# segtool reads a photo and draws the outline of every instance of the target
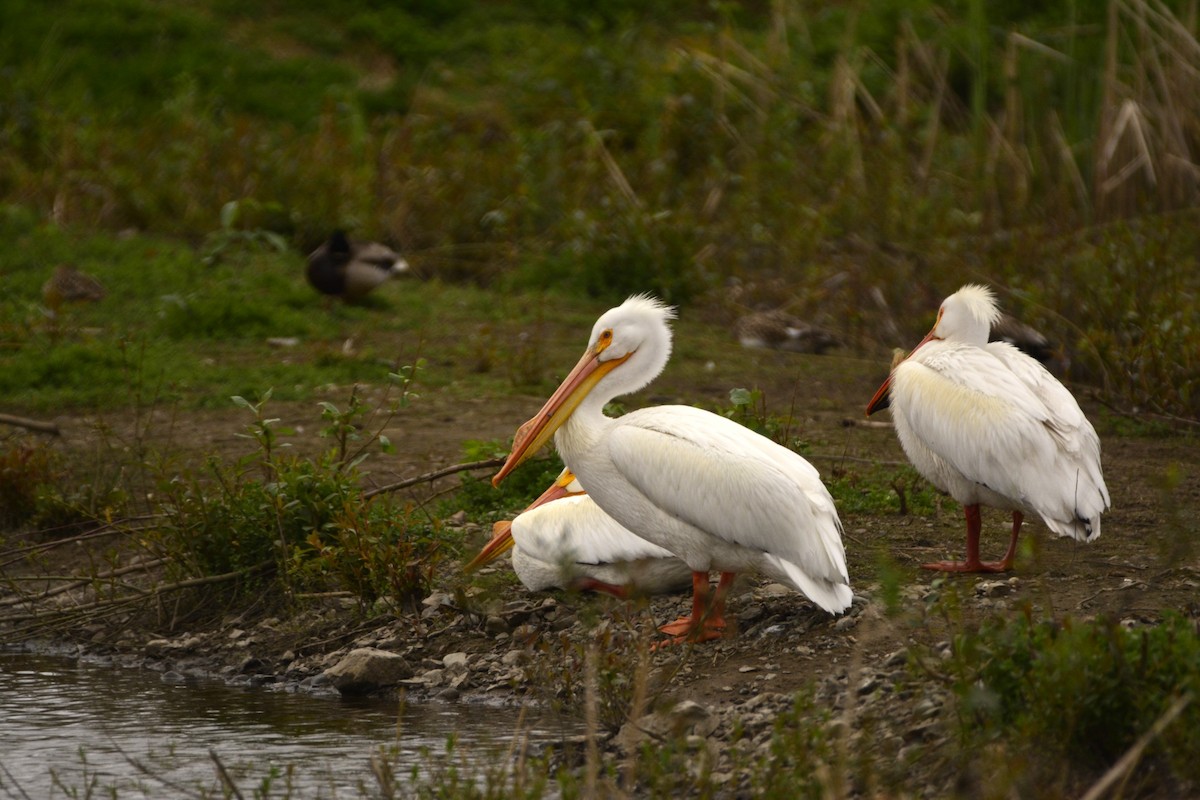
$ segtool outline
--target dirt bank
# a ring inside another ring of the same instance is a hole
[[[748,779],[737,758],[767,748],[774,721],[803,689],[837,720],[843,745],[872,752],[882,781],[928,796],[970,792],[973,775],[944,754],[955,732],[947,685],[933,674],[912,668],[907,648],[938,658],[948,653],[954,631],[991,615],[1024,613],[1090,618],[1105,614],[1129,626],[1154,625],[1168,609],[1200,618],[1200,569],[1195,520],[1200,519],[1200,448],[1183,435],[1122,436],[1114,422],[1101,422],[1105,471],[1113,499],[1101,539],[1089,546],[1051,537],[1041,523],[1031,522],[1015,571],[1004,577],[941,577],[918,569],[923,561],[962,554],[962,512],[947,499],[935,516],[842,513],[855,604],[845,617],[828,616],[796,593],[749,575],[741,578],[730,601],[732,629],[728,638],[705,645],[651,649],[656,625],[681,615],[689,601],[682,595],[635,603],[566,593],[532,595],[503,577],[504,564],[468,580],[452,559],[441,563],[430,595],[415,607],[366,616],[347,597],[308,598],[301,613],[287,619],[257,606],[219,616],[203,628],[179,627],[169,607],[143,608],[79,628],[59,628],[55,639],[166,674],[208,674],[287,691],[334,691],[324,673],[354,649],[373,648],[402,656],[405,676],[386,691],[442,702],[537,703],[582,714],[582,667],[594,657],[601,675],[645,677],[643,713],[677,707],[679,716],[644,718],[640,735],[626,725],[631,699],[641,696],[640,678],[613,686],[601,700],[600,726],[607,751],[614,758],[627,751],[633,738],[676,729],[691,734],[712,752],[712,782],[732,793]],[[880,371],[874,360],[769,353],[748,354],[741,369],[757,369],[774,413],[799,408],[794,431],[810,444],[810,459],[827,476],[904,458],[891,429],[854,425]],[[402,454],[375,462],[370,480],[380,484],[461,461],[463,430],[478,439],[503,439],[538,406],[540,396],[489,401],[428,395],[388,432]],[[246,447],[233,433],[245,420],[207,412],[172,419],[171,440],[232,458]],[[716,408],[736,378],[715,368],[666,375],[652,395],[629,404],[705,398]],[[51,576],[107,557],[108,542],[80,546],[39,561],[5,559],[6,578],[40,569]],[[1003,549],[1007,525],[1003,513],[985,510],[984,554]],[[472,550],[485,540],[485,525],[463,524],[459,529]],[[295,443],[300,453],[324,446],[300,427]],[[87,429],[84,419],[59,420],[67,435]],[[78,602],[86,587],[46,602]],[[312,410],[283,408],[282,417],[305,414]],[[10,583],[2,600],[16,606]]]

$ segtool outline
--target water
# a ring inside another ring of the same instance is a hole
[[[372,754],[384,753],[400,781],[407,781],[414,764],[425,781],[436,777],[450,735],[457,741],[450,759],[462,773],[479,775],[503,758],[518,731],[533,744],[552,742],[580,731],[569,723],[548,718],[521,718],[520,709],[465,704],[404,705],[402,712],[395,702],[346,702],[337,697],[231,687],[216,681],[165,683],[157,673],[62,657],[0,651],[0,798],[52,798],[76,796],[109,796],[112,787],[117,797],[222,796],[217,760],[245,797],[255,796],[274,766],[278,772],[268,795],[310,798],[357,798],[378,787],[370,765]]]

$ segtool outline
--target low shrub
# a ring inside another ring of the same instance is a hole
[[[1080,775],[1103,769],[1117,762],[1182,696],[1191,698],[1181,714],[1151,742],[1143,759],[1142,778],[1157,774],[1159,765],[1168,767],[1158,779],[1195,783],[1200,781],[1200,767],[1195,758],[1200,745],[1200,642],[1195,623],[1172,613],[1158,625],[1130,630],[1113,619],[1036,621],[1026,616],[1012,620],[994,619],[975,632],[959,636],[955,643],[954,661],[964,667],[955,684],[962,733],[967,740],[1002,741],[1028,758],[1036,775],[1060,776],[1063,762]]]

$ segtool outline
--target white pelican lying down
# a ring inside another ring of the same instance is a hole
[[[1090,542],[1100,535],[1100,515],[1111,503],[1101,471],[1099,438],[1070,392],[1037,361],[1004,342],[988,342],[989,329],[1000,313],[989,288],[968,284],[943,302],[933,328],[904,361],[899,362],[867,406],[868,415],[890,403],[895,428],[906,455],[921,474],[964,506],[967,523],[967,556],[965,562],[939,562],[923,566],[944,571],[993,572],[1010,569],[1024,513],[1036,513],[1054,533]],[[1013,511],[1013,523],[1008,551],[1001,561],[986,563],[979,559],[980,504]]]
[[[800,456],[726,418],[687,405],[642,408],[615,419],[602,414],[606,402],[644,387],[662,371],[670,356],[672,310],[654,298],[637,295],[599,317],[584,355],[536,416],[518,430],[510,456],[492,482],[496,484],[554,436],[557,449],[595,503],[627,529],[680,557],[694,573],[692,614],[660,629],[698,641],[721,635],[725,596],[737,571],[762,572],[803,592],[823,609],[837,614],[852,603],[839,521],[834,504],[816,469]],[[711,609],[706,609],[710,570],[722,572]]]
[[[631,593],[654,594],[677,591],[690,586],[691,573],[687,566],[669,552],[631,533],[606,514],[586,495],[574,475],[565,469],[552,486],[513,521],[496,522],[492,539],[466,568],[471,570],[490,562],[511,548],[513,569],[524,586],[533,592],[553,588],[572,588],[604,592],[619,597],[628,597]]]

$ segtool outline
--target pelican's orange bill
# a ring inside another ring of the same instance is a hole
[[[866,411],[866,416],[870,416],[878,411],[889,407],[890,403],[890,390],[892,377],[890,372],[889,375],[875,393],[868,404]]]
[[[520,427],[514,437],[513,447],[507,460],[492,480],[493,486],[497,486],[514,469],[535,453],[548,442],[558,428],[562,426],[596,384],[610,371],[626,361],[630,354],[604,361],[600,360],[603,344],[588,349],[538,413]]]
[[[476,557],[464,567],[464,571],[471,572],[494,560],[513,547],[514,543],[511,532],[512,522],[507,520],[502,520],[493,524],[493,538],[484,546]]]
[[[902,351],[894,351],[891,370],[887,378],[872,397],[866,409],[866,416],[870,416],[878,411],[890,407],[890,389],[895,369],[898,365],[918,351],[924,345],[936,338],[935,333],[937,326],[936,321],[934,328],[906,355],[902,355]],[[939,312],[938,320],[942,319]]]

